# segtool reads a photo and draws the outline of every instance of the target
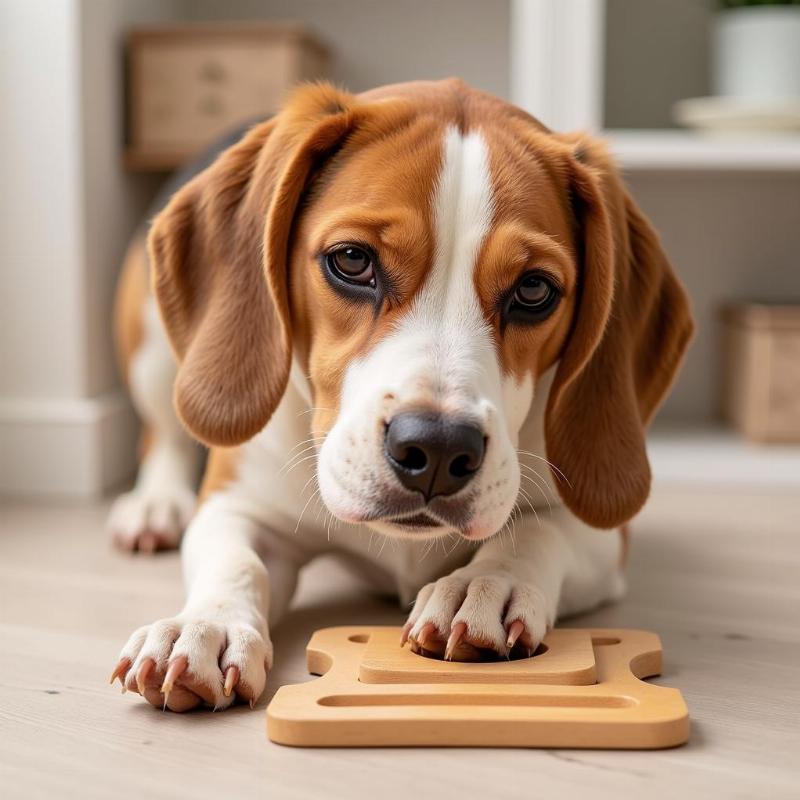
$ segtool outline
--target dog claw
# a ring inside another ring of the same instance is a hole
[[[435,625],[432,623],[426,623],[420,630],[416,637],[416,641],[420,646],[424,646],[425,642],[428,638],[436,629]]]
[[[145,532],[139,537],[138,548],[140,552],[150,555],[156,552],[158,545],[158,539],[154,534]]]
[[[407,622],[403,627],[401,634],[400,646],[403,647],[408,640],[410,632],[413,626],[413,623]]]
[[[185,655],[181,655],[169,664],[164,680],[159,691],[164,694],[164,705],[166,705],[169,694],[173,688],[176,680],[186,670],[188,663],[188,659]]]
[[[129,658],[125,657],[120,659],[114,669],[109,680],[109,684],[113,684],[116,679],[119,678],[124,687],[124,677],[130,667],[131,662]]]
[[[506,644],[509,649],[513,647],[519,637],[523,632],[525,628],[524,623],[518,619],[511,623],[508,629],[507,641]]]
[[[448,661],[452,660],[453,652],[466,632],[467,628],[467,624],[461,620],[454,625],[448,638],[445,649],[444,660]]]
[[[237,666],[234,665],[229,667],[226,672],[223,690],[225,697],[230,697],[234,687],[238,682],[240,673]]]
[[[146,685],[146,681],[152,669],[155,665],[155,661],[151,658],[147,658],[142,661],[136,675],[136,684],[138,693],[142,696],[144,696]]]

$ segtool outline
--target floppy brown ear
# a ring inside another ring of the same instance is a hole
[[[548,457],[564,475],[555,477],[562,499],[577,516],[592,526],[603,528],[617,527],[631,518],[641,507],[649,495],[651,476],[645,445],[645,428],[673,381],[693,330],[688,299],[664,253],[655,231],[626,191],[612,161],[601,144],[583,144],[578,157],[571,160],[573,202],[578,220],[581,257],[580,291],[573,330],[556,372],[548,401],[545,426]]]
[[[231,446],[247,440],[264,427],[283,395],[288,379],[292,350],[287,285],[287,249],[295,210],[311,172],[346,134],[352,121],[348,109],[354,98],[324,84],[304,87],[296,93],[279,116],[252,129],[240,142],[223,153],[213,164],[178,191],[154,221],[148,239],[154,288],[166,330],[180,363],[174,389],[175,406],[188,431],[205,444]]]

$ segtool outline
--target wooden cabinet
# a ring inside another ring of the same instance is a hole
[[[276,112],[288,91],[298,82],[324,77],[328,55],[324,46],[299,25],[256,24],[196,25],[131,31],[128,41],[128,143],[125,160],[129,168],[139,170],[163,170],[175,168],[232,128],[251,119],[264,118]]]
[[[732,425],[754,441],[777,442],[800,442],[800,306],[791,305],[741,304],[727,307],[723,314],[725,355],[724,359],[725,375],[723,398],[725,416]]]

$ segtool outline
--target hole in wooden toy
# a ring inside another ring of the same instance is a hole
[[[619,644],[622,641],[616,637],[592,637],[592,646],[607,646]]]
[[[548,651],[548,646],[542,642],[533,654],[529,655],[527,648],[520,646],[515,646],[507,657],[499,654],[495,650],[479,648],[469,644],[458,645],[452,661],[457,662],[504,663],[509,661],[526,660],[530,658],[535,658],[542,655]],[[441,649],[431,650],[424,648],[412,651],[417,655],[434,660],[442,660],[444,655],[443,644]]]
[[[508,698],[489,694],[422,694],[418,695],[404,694],[391,695],[387,694],[331,695],[318,698],[317,703],[322,706],[333,707],[349,707],[366,706],[370,707],[403,706],[488,706],[499,707],[508,706],[584,708],[627,708],[638,704],[635,699],[627,696],[531,695],[520,693]]]
[[[362,634],[353,634],[348,637],[348,641],[355,643],[367,643],[369,639],[369,634],[364,633]]]

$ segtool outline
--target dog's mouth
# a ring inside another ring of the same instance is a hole
[[[428,513],[421,512],[411,515],[388,520],[390,524],[409,529],[426,529],[443,527],[444,523],[436,519]]]
[[[369,509],[362,511],[356,516],[344,518],[348,522],[381,525],[400,534],[421,534],[438,535],[447,532],[465,533],[469,528],[473,520],[473,502],[471,496],[457,499],[446,497],[436,497],[426,503],[421,503],[419,497],[411,494],[395,494],[390,491],[378,492],[380,500]]]

